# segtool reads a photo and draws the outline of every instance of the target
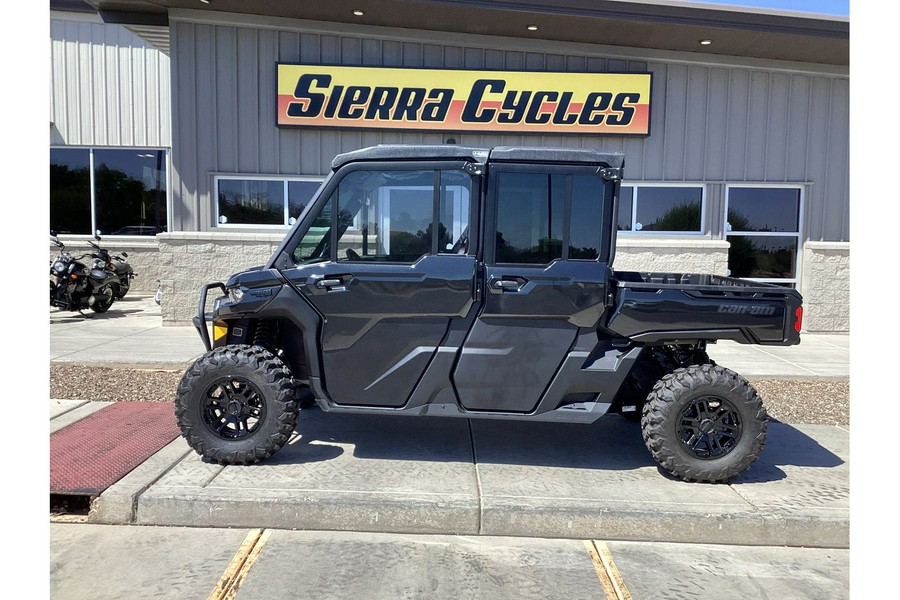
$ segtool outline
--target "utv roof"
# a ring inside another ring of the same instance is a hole
[[[490,148],[480,148],[448,144],[444,145],[380,145],[337,155],[332,162],[332,168],[337,169],[350,162],[392,160],[447,160],[458,159],[482,162],[489,160],[495,162],[571,163],[577,163],[619,168],[624,165],[624,154],[620,152],[607,152],[589,149],[533,147],[517,147],[505,146]]]

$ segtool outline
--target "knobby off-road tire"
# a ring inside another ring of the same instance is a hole
[[[662,378],[653,388],[643,409],[641,424],[644,441],[655,460],[666,470],[685,481],[708,482],[724,482],[747,470],[757,459],[765,444],[767,432],[767,413],[757,392],[746,379],[724,367],[708,364],[680,368]]]
[[[231,345],[215,349],[200,357],[185,373],[176,393],[175,415],[183,436],[195,451],[209,460],[221,464],[250,464],[269,457],[286,443],[293,431],[298,412],[296,392],[290,371],[281,360],[265,349],[243,345]]]

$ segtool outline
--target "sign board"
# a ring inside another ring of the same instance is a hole
[[[557,134],[649,135],[651,73],[604,73],[483,71],[279,64],[277,68],[277,126],[463,132],[528,133]]]

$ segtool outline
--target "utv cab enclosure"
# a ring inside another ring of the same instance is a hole
[[[716,482],[734,477],[752,465],[765,444],[767,416],[757,392],[743,377],[710,361],[705,346],[722,338],[750,344],[790,345],[799,343],[803,300],[796,290],[716,275],[614,272],[619,187],[624,165],[623,154],[577,149],[397,145],[373,147],[336,156],[332,170],[267,264],[203,286],[195,324],[208,351],[187,370],[177,392],[176,415],[184,437],[197,452],[215,463],[247,464],[269,457],[289,439],[302,405],[318,404],[323,411],[563,422],[588,424],[611,412],[639,421],[647,447],[660,466],[684,480]],[[211,314],[206,312],[209,291],[220,290]]]

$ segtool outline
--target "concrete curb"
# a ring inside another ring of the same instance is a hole
[[[139,496],[191,451],[183,439],[179,437],[158,451],[127,475],[105,491],[92,503],[88,518],[88,522],[108,524],[134,524]]]

